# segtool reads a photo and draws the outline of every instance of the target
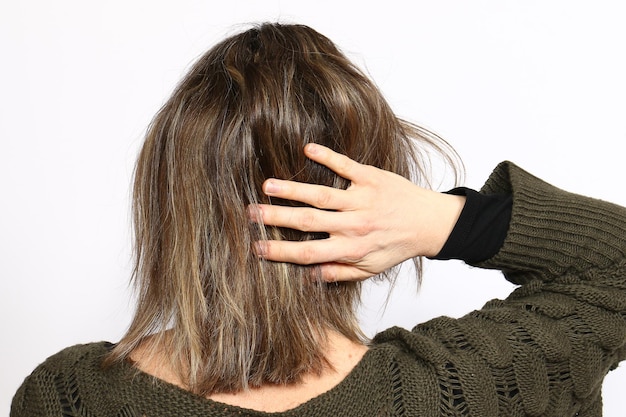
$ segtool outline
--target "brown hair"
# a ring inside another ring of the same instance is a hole
[[[201,395],[236,391],[261,384],[295,382],[306,372],[320,372],[326,364],[323,350],[325,330],[332,329],[355,341],[363,340],[354,312],[361,290],[356,282],[322,283],[315,267],[265,261],[255,256],[250,248],[255,240],[266,238],[300,240],[325,237],[323,235],[255,225],[248,220],[247,205],[256,203],[295,204],[291,202],[271,200],[262,193],[261,186],[266,177],[275,177],[345,188],[349,182],[303,156],[303,146],[311,141],[322,144],[365,164],[373,165],[409,177],[424,166],[415,145],[432,147],[446,155],[447,145],[431,133],[397,118],[373,83],[341,53],[329,39],[304,25],[263,24],[221,41],[197,61],[156,116],[149,129],[137,163],[134,187],[134,214],[136,261],[134,277],[138,290],[138,306],[131,326],[108,360],[123,360],[149,335],[154,334],[182,381],[193,391]]]

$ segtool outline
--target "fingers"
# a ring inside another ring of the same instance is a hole
[[[325,232],[332,233],[339,227],[341,227],[341,223],[337,224],[338,220],[332,216],[340,213],[326,211],[310,208],[294,207],[271,205],[261,204],[249,207],[249,213],[251,220],[271,226],[285,227],[306,232]]]
[[[297,263],[303,265],[308,265],[319,264],[321,273],[322,279],[328,282],[341,281],[358,281],[366,279],[374,275],[372,272],[347,264],[337,262],[321,263],[330,256],[337,258],[339,248],[334,248],[327,238],[322,240],[302,242],[280,241],[268,241],[256,242],[254,248],[256,255],[269,261]]]
[[[263,190],[266,195],[304,203],[321,209],[345,210],[349,209],[355,200],[343,190],[317,185],[270,178],[263,183]],[[375,169],[369,166],[360,164],[346,156],[335,152],[328,148],[318,144],[308,143],[305,148],[305,154],[311,159],[327,167],[342,177],[347,179],[354,183],[366,183],[371,176],[367,169]]]
[[[303,242],[270,240],[255,242],[254,249],[257,255],[269,261],[284,262],[306,265],[319,264],[322,278],[327,281],[363,280],[376,274],[376,269],[370,270],[363,261],[364,253],[354,251],[355,245],[346,243],[346,236],[340,232],[354,229],[355,221],[355,215],[364,201],[371,202],[371,195],[376,195],[372,190],[377,182],[372,180],[380,170],[357,162],[326,147],[315,144],[308,144],[305,148],[305,154],[312,160],[327,167],[340,176],[351,181],[352,185],[347,191],[319,185],[274,179],[267,179],[263,185],[263,192],[269,196],[304,203],[316,208],[302,207],[298,208],[263,204],[249,206],[249,212],[251,220],[272,226],[285,227],[306,232],[325,232],[330,234],[330,238]],[[362,237],[362,231],[355,234]]]
[[[328,282],[347,281],[361,281],[373,276],[374,274],[351,265],[335,263],[320,264],[321,275],[323,279]]]
[[[352,181],[356,180],[363,177],[362,172],[366,166],[355,161],[344,155],[335,152],[329,148],[318,144],[310,143],[305,146],[304,151],[307,157],[327,167],[342,177]]]
[[[330,187],[305,183],[300,183],[291,181],[274,179],[273,178],[265,181],[263,185],[263,190],[266,195],[273,197],[278,197],[283,199],[301,202],[319,208],[326,209],[341,210],[346,209],[349,205],[350,201],[344,193],[344,190],[337,189]]]
[[[272,240],[255,242],[254,249],[257,255],[265,259],[278,262],[283,262],[296,263],[304,265],[311,265],[325,262],[328,259],[336,258],[342,249],[333,244],[332,239],[323,239],[321,240],[313,240],[304,242],[294,241],[280,241]]]

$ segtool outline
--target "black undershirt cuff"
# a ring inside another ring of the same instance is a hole
[[[511,216],[512,204],[512,195],[496,194],[486,195],[465,187],[460,187],[447,191],[448,194],[466,196],[466,201],[459,218],[454,228],[440,252],[433,259],[443,260],[452,259],[460,259],[467,263],[472,264],[487,260],[496,254],[501,248],[508,231]]]

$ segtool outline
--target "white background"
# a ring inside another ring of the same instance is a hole
[[[306,23],[330,37],[373,77],[399,115],[437,131],[455,146],[467,165],[467,185],[478,189],[496,163],[507,158],[562,188],[625,204],[623,143],[626,138],[626,12],[620,1],[382,1],[279,1],[115,1],[23,0],[0,4],[0,413],[7,413],[11,397],[25,376],[40,362],[63,347],[82,342],[120,339],[132,310],[127,283],[130,272],[129,217],[128,198],[133,164],[145,127],[192,61],[214,43],[247,23],[267,20]],[[480,306],[491,297],[504,297],[511,289],[497,273],[474,270],[455,262],[427,264],[425,281],[418,295],[410,277],[402,277],[388,307],[383,311],[384,288],[376,285],[366,290],[363,323],[369,335],[393,324],[407,327],[440,314],[458,316]],[[624,367],[608,376],[605,386],[605,416],[622,416],[618,389],[626,382]]]

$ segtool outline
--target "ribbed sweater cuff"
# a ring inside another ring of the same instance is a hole
[[[532,278],[548,280],[568,272],[580,271],[594,267],[605,267],[624,258],[626,251],[626,209],[614,204],[566,192],[539,179],[510,162],[504,162],[498,165],[480,192],[488,194],[499,193],[511,193],[513,197],[512,216],[508,234],[501,249],[494,257],[476,265],[486,268],[501,269],[510,281],[521,284]]]

